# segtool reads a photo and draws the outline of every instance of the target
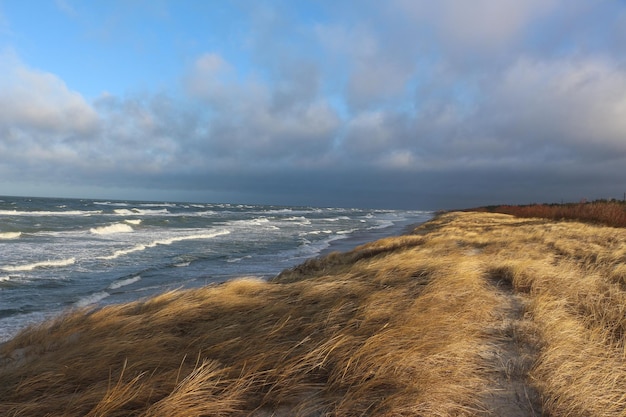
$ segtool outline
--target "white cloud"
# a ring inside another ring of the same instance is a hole
[[[40,71],[25,66],[15,58],[5,53],[0,58],[0,89],[2,93],[0,97],[0,126],[24,129],[34,129],[53,133],[68,134],[86,133],[92,131],[97,127],[98,119],[96,112],[78,92],[70,90],[64,82],[53,74]]]

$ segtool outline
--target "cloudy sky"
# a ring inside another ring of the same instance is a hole
[[[574,201],[599,198],[622,198],[626,189],[626,2],[622,0],[363,0],[277,1],[141,0],[0,0],[0,195],[20,195],[428,209],[465,207],[487,204]]]

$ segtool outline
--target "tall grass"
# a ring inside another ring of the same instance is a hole
[[[493,398],[506,402],[503,383],[494,376],[504,365],[492,354],[507,344],[528,345],[531,356],[507,376],[537,392],[541,403],[537,412],[553,416],[622,416],[626,407],[626,342],[626,230],[572,222],[558,222],[485,213],[447,213],[416,229],[414,234],[380,240],[346,253],[310,261],[283,273],[270,282],[247,278],[194,290],[176,291],[138,302],[92,310],[81,309],[28,330],[0,347],[0,415],[15,416],[468,416],[497,415]],[[519,314],[505,306],[514,306],[513,296],[522,301]],[[500,333],[494,331],[507,321],[512,324]]]

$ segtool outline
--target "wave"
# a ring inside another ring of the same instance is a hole
[[[314,231],[310,231],[302,233],[304,234],[316,235],[323,234],[331,234],[334,232],[331,230],[316,230]]]
[[[247,255],[242,257],[237,258],[233,258],[229,259],[226,260],[227,263],[236,263],[241,261],[245,259],[249,259],[253,257],[251,255]]]
[[[125,222],[133,225],[138,225],[142,223],[142,220],[140,219],[127,219],[123,221]]]
[[[297,224],[302,225],[310,225],[311,223],[311,221],[305,217],[303,216],[292,216],[294,217],[290,217],[283,219],[284,221],[297,222]]]
[[[101,291],[103,292],[98,292],[82,298],[77,301],[74,305],[74,306],[79,308],[88,306],[89,305],[94,304],[110,296],[110,293],[109,293],[105,291]]]
[[[118,258],[122,256],[141,251],[161,245],[170,245],[176,242],[188,240],[210,239],[222,235],[230,234],[231,233],[227,230],[204,234],[190,235],[177,237],[173,237],[168,239],[157,240],[146,244],[140,244],[128,249],[123,249],[116,251],[111,255],[107,256],[98,257],[98,259],[106,260],[110,260]]]
[[[2,232],[4,233],[0,233],[0,240],[7,240],[16,239],[20,237],[22,233],[20,232]]]
[[[132,215],[142,215],[146,216],[151,215],[167,215],[171,213],[166,209],[155,210],[153,209],[141,209],[133,208],[131,209],[114,209],[114,214],[117,215],[127,216]]]
[[[113,206],[126,207],[130,205],[127,203],[119,202],[101,201],[103,202],[94,201],[93,204],[96,205],[100,205]]]
[[[280,228],[274,225],[270,224],[272,222],[266,217],[257,217],[257,218],[241,220],[235,220],[227,222],[228,225],[238,227],[245,226],[243,227],[250,226],[259,226],[264,229],[279,230]]]
[[[77,261],[74,257],[66,259],[58,260],[51,260],[33,263],[24,265],[14,266],[4,266],[0,268],[0,269],[8,272],[29,271],[39,268],[57,267],[68,266],[73,264]]]
[[[90,216],[95,215],[102,214],[102,211],[85,211],[79,210],[57,211],[29,211],[7,210],[0,210],[0,216],[31,216],[35,217],[40,216]]]
[[[133,232],[132,227],[127,224],[123,223],[117,223],[106,226],[103,226],[90,229],[90,233],[98,235],[105,235],[119,233],[126,233]]]
[[[178,206],[178,204],[174,203],[139,203],[141,204],[137,204],[141,207],[169,207],[174,208]]]
[[[0,276],[0,282],[7,281],[8,281],[12,278],[9,276]]]
[[[393,221],[387,220],[382,220],[378,221],[379,224],[371,227],[368,229],[382,229],[393,226],[395,224]]]
[[[137,275],[130,278],[124,279],[117,281],[116,281],[109,285],[108,289],[118,289],[125,286],[132,284],[141,280],[141,275]]]

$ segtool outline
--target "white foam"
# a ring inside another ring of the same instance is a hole
[[[186,267],[190,265],[190,261],[185,261],[187,262],[182,262],[174,264],[175,267]]]
[[[303,234],[317,235],[324,233],[322,234],[331,234],[333,233],[332,230],[318,230],[314,231],[306,232]]]
[[[126,279],[113,282],[108,288],[111,289],[116,289],[132,284],[141,280],[141,277],[142,276],[139,275]]]
[[[222,230],[211,233],[192,235],[174,237],[167,239],[158,240],[145,244],[140,244],[128,249],[122,249],[114,252],[112,255],[100,257],[97,259],[110,260],[115,259],[121,256],[127,255],[134,252],[142,251],[148,248],[156,247],[158,245],[170,245],[176,242],[188,240],[193,240],[208,239],[223,235],[230,234],[230,231],[226,230]]]
[[[0,282],[7,281],[8,281],[12,278],[9,276],[0,276]]]
[[[66,266],[74,264],[77,260],[74,258],[67,258],[69,259],[55,260],[51,260],[33,263],[24,265],[12,266],[4,266],[0,268],[2,270],[9,272],[25,271],[29,271],[33,270],[37,268],[58,267]]]
[[[98,302],[110,296],[109,292],[103,291],[102,292],[98,292],[82,298],[77,301],[74,305],[76,307],[84,307]]]
[[[138,225],[141,224],[142,220],[140,219],[128,219],[124,220],[126,223],[134,225]]]
[[[226,261],[229,263],[236,263],[241,261],[245,259],[249,259],[253,257],[251,255],[247,255],[239,258],[235,258],[229,259]]]
[[[178,206],[177,204],[173,203],[142,203],[137,205],[144,207],[170,207],[174,208]]]
[[[123,223],[117,223],[106,226],[98,227],[90,229],[90,233],[98,235],[106,235],[120,233],[128,233],[133,231],[132,227],[127,224]]]
[[[155,210],[153,209],[141,209],[133,208],[131,209],[114,209],[114,214],[123,216],[134,215],[167,215],[171,213],[166,209]]]
[[[298,224],[303,225],[310,225],[311,223],[311,221],[305,217],[303,216],[295,216],[293,217],[285,218],[284,221],[298,222]]]
[[[369,229],[382,229],[393,226],[394,224],[394,222],[389,220],[379,220],[378,223],[378,225],[370,227]]]
[[[128,203],[116,202],[105,201],[103,202],[93,202],[94,205],[99,205],[118,206],[123,206],[121,207],[129,206],[129,204]]]
[[[98,257],[98,259],[107,260],[112,260],[131,253],[145,250],[148,246],[140,244],[128,249],[124,249],[115,251],[112,255]]]
[[[2,232],[4,233],[0,233],[0,240],[7,240],[16,239],[20,237],[22,233],[20,232]]]

